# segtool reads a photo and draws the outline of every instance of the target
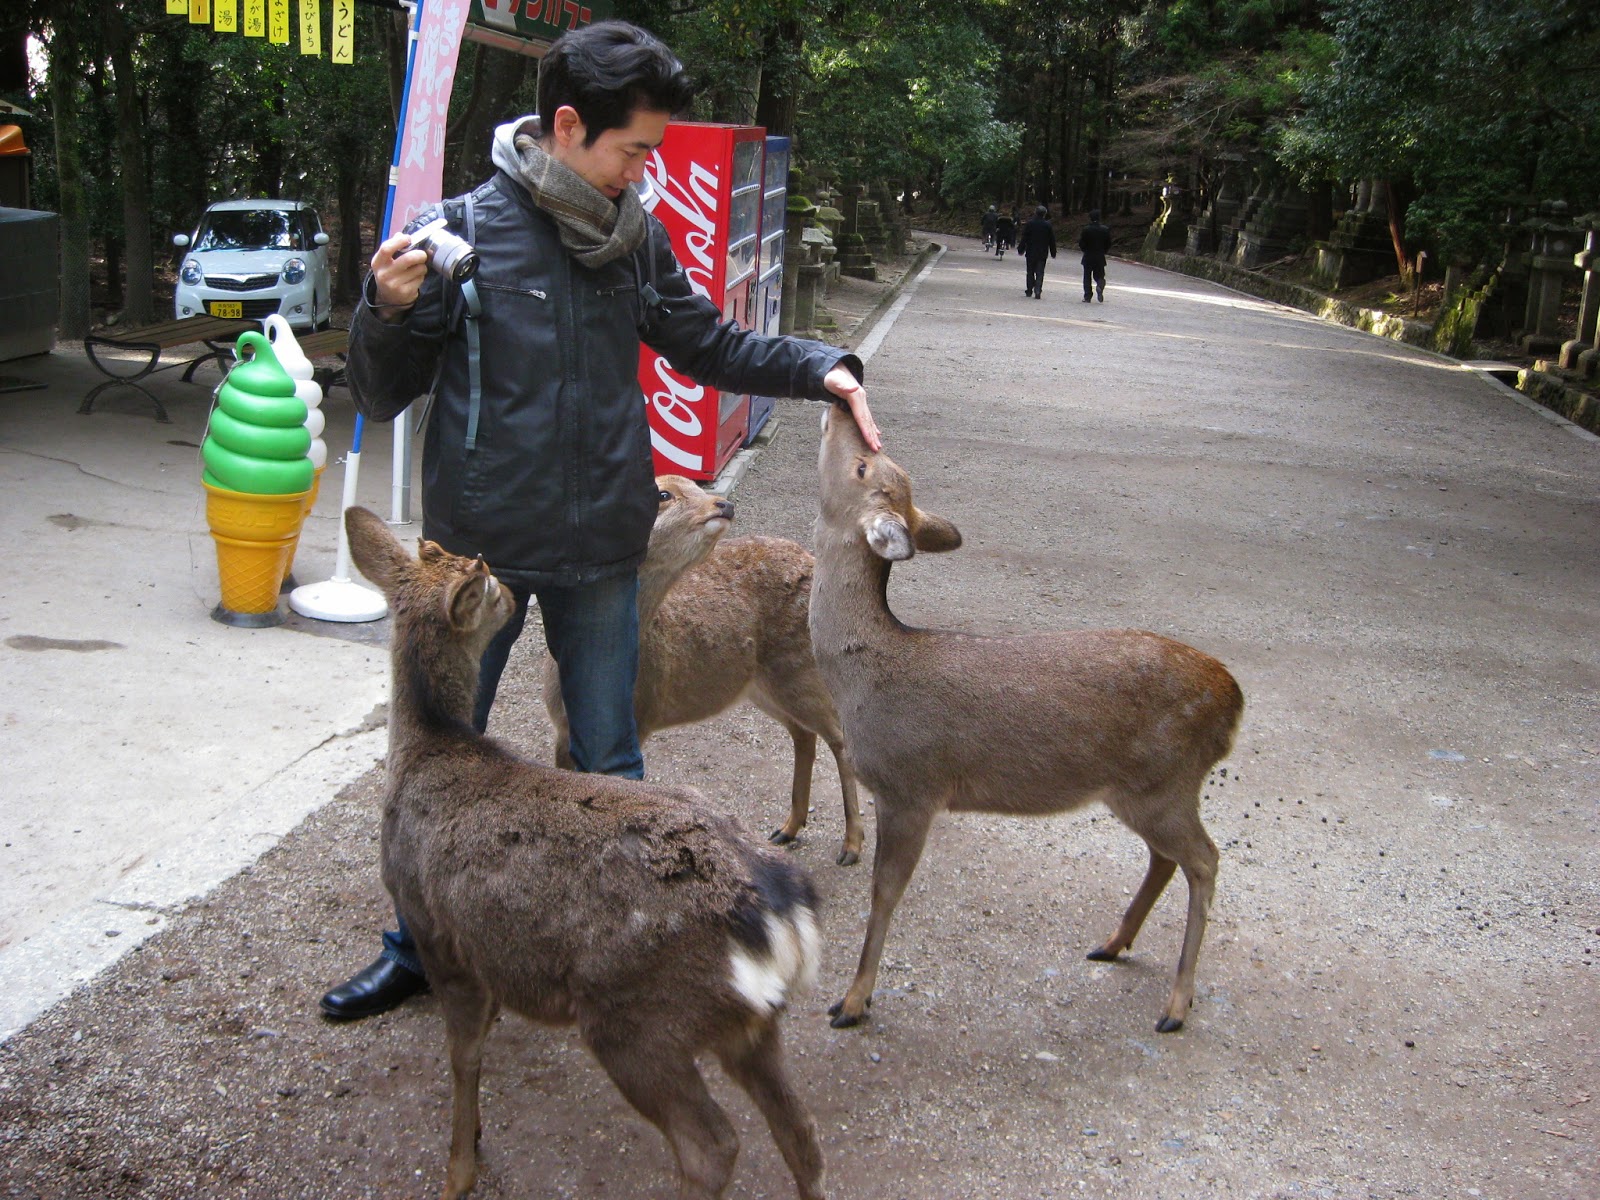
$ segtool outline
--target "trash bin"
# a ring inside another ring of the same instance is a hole
[[[50,352],[54,344],[59,305],[58,214],[25,209],[0,208],[0,310],[6,317],[0,324],[0,362]]]

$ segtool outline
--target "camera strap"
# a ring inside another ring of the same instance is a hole
[[[481,302],[476,291],[474,279],[469,278],[460,285],[466,307],[465,326],[468,356],[469,391],[465,449],[470,452],[475,449],[481,408],[482,391],[481,340],[479,321],[482,311]],[[476,245],[474,196],[470,193],[466,199],[466,241]]]

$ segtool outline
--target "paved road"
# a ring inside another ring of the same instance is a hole
[[[1131,963],[1111,968],[1081,961],[1143,869],[1141,847],[1103,814],[1042,824],[969,816],[942,822],[896,919],[869,1028],[829,1031],[818,1010],[847,984],[865,913],[867,872],[833,867],[837,794],[822,763],[813,831],[796,850],[823,887],[829,950],[819,998],[787,1023],[801,1085],[817,1109],[840,1196],[1097,1195],[1595,1195],[1592,1012],[1600,945],[1600,725],[1596,720],[1600,442],[1453,363],[1185,278],[1114,262],[1105,304],[1081,305],[1070,259],[1055,262],[1042,301],[1023,298],[1021,260],[995,261],[960,239],[909,293],[872,351],[868,382],[890,453],[913,475],[919,505],[955,520],[967,540],[957,554],[919,557],[895,569],[890,600],[907,622],[994,631],[1105,625],[1147,627],[1191,641],[1230,664],[1249,700],[1228,783],[1205,806],[1224,860],[1194,1015],[1181,1036],[1149,1033],[1169,983],[1183,906],[1167,896]],[[310,1010],[317,989],[366,958],[383,905],[370,871],[371,808],[335,803],[251,877],[227,885],[209,909],[155,908],[173,930],[18,1039],[6,1068],[37,1119],[10,1146],[32,1181],[56,1171],[50,1128],[83,1142],[85,1162],[136,1162],[152,1195],[178,1194],[196,1153],[252,1195],[356,1196],[432,1190],[442,1171],[444,1080],[432,1002],[350,1030],[320,1026]],[[494,1037],[483,1196],[572,1195],[662,1194],[663,1150],[562,1037],[506,1022]],[[787,794],[786,740],[758,718],[738,714],[650,741],[651,775],[693,784],[766,826]],[[815,411],[784,405],[780,435],[739,485],[739,529],[806,539],[815,505]],[[531,646],[514,657],[494,731],[543,753]],[[770,1147],[740,1105],[742,1194],[788,1190]],[[162,1054],[162,1066],[126,1083],[118,1054]],[[138,1087],[138,1121],[95,1096]],[[40,721],[69,763],[81,730]],[[315,639],[290,630],[268,633],[280,655]],[[55,1070],[66,1053],[99,1085]],[[16,563],[48,528],[11,546]],[[205,628],[198,587],[189,621]]]

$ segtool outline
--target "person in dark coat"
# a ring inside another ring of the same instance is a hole
[[[994,247],[996,257],[1003,255],[1007,248],[1012,245],[1015,235],[1015,221],[1009,216],[1001,214],[997,218]]]
[[[1030,295],[1037,299],[1042,296],[1042,283],[1047,258],[1055,258],[1057,251],[1057,244],[1046,205],[1039,205],[1035,211],[1035,215],[1025,224],[1017,246],[1018,253],[1025,257],[1026,271],[1025,296]]]
[[[694,289],[658,219],[645,211],[636,189],[673,113],[687,109],[694,93],[681,64],[659,40],[634,25],[604,22],[580,27],[557,40],[540,65],[539,113],[500,125],[493,140],[494,177],[467,195],[441,204],[440,216],[478,251],[479,270],[468,282],[447,283],[403,232],[378,245],[349,334],[348,382],[356,407],[369,421],[395,420],[417,397],[430,392],[423,459],[422,535],[456,555],[481,555],[517,602],[512,618],[487,646],[481,661],[472,725],[484,732],[503,668],[535,598],[570,722],[569,750],[579,770],[638,779],[645,774],[632,710],[638,658],[637,574],[661,500],[652,469],[650,429],[636,371],[643,340],[695,380],[737,392],[803,397],[848,405],[871,449],[882,444],[865,399],[860,358],[825,343],[743,330]],[[322,1012],[338,1020],[385,1012],[428,985],[403,915],[397,931],[385,933],[380,958],[322,998]]]
[[[985,250],[989,249],[992,244],[999,217],[996,206],[990,205],[981,218],[980,224]]]
[[[1090,222],[1080,233],[1079,245],[1082,252],[1084,303],[1096,298],[1102,303],[1104,299],[1106,257],[1111,244],[1111,230],[1101,222],[1101,211],[1097,209],[1089,213]]]

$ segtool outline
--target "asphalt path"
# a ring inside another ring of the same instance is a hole
[[[1181,882],[1162,900],[1129,963],[1084,963],[1143,872],[1143,846],[1102,813],[1034,822],[967,814],[941,820],[895,921],[868,1025],[834,1032],[820,1012],[848,983],[866,914],[868,870],[833,866],[839,823],[830,765],[819,762],[813,826],[796,850],[823,890],[828,951],[819,997],[785,1021],[801,1088],[817,1112],[836,1194],[878,1197],[1125,1195],[1581,1197],[1596,1195],[1592,1011],[1600,956],[1600,655],[1596,655],[1600,441],[1457,363],[1188,278],[1114,261],[1104,303],[1082,304],[1071,254],[1051,264],[1042,300],[1022,296],[1023,266],[956,238],[867,337],[869,393],[890,453],[912,476],[917,504],[958,524],[964,547],[896,566],[889,601],[904,622],[986,632],[1109,626],[1148,628],[1193,643],[1229,664],[1248,702],[1227,778],[1206,797],[1205,816],[1223,859],[1193,1014],[1180,1035],[1150,1032],[1168,989],[1182,921]],[[14,1041],[4,1065],[35,1118],[11,1143],[21,1177],[48,1194],[56,1136],[83,1139],[82,1161],[136,1164],[152,1197],[194,1160],[252,1182],[236,1194],[350,1196],[432,1190],[442,1173],[445,1079],[432,1000],[358,1027],[324,1027],[313,1014],[316,991],[369,958],[385,907],[374,877],[373,773],[353,800],[330,804],[252,872],[193,904],[151,910],[171,928]],[[490,1049],[482,1196],[665,1194],[664,1150],[564,1036],[504,1021]],[[650,740],[651,777],[694,784],[759,828],[774,826],[788,783],[787,738],[747,710]],[[815,407],[784,403],[777,436],[739,483],[736,531],[808,539],[815,503]],[[538,647],[526,638],[510,667],[490,730],[539,754],[549,751],[536,691]],[[718,1085],[742,1132],[739,1194],[786,1194],[783,1168],[743,1104]],[[52,1066],[73,1055],[114,1095],[127,1090],[116,1056],[143,1051],[179,1064],[136,1079],[142,1113],[128,1116]]]

